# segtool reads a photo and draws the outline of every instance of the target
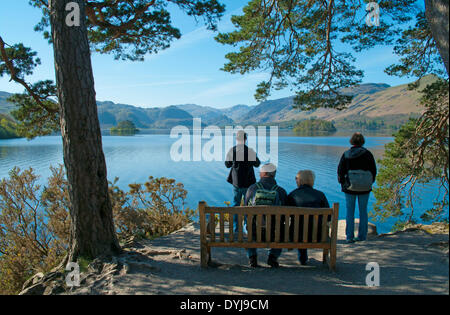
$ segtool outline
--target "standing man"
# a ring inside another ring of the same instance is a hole
[[[252,149],[247,147],[246,143],[247,139],[247,134],[242,130],[237,131],[236,141],[237,145],[232,148],[227,154],[225,165],[227,168],[231,168],[227,181],[233,185],[233,194],[234,192],[233,206],[240,206],[242,198],[245,197],[248,188],[256,182],[254,171],[254,167],[256,168],[260,166],[260,161],[257,156],[255,151]],[[238,215],[234,215],[233,218],[234,232],[238,233]]]

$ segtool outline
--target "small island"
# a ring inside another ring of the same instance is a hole
[[[134,135],[139,132],[139,128],[138,130],[135,125],[132,121],[126,120],[127,121],[122,121],[118,123],[116,127],[112,127],[110,130],[110,134],[113,135],[129,136]]]
[[[295,125],[293,129],[294,132],[300,134],[305,135],[329,135],[335,133],[337,130],[333,123],[325,120],[317,119],[307,119],[309,120],[304,120]]]

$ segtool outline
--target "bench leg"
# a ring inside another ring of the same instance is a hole
[[[208,262],[210,258],[208,252],[210,253],[210,251],[206,245],[204,244],[202,244],[201,247],[200,260],[201,258],[201,267],[204,268],[208,267]]]
[[[330,253],[330,259],[329,264],[330,270],[334,271],[335,273],[336,269],[336,248],[331,248]]]

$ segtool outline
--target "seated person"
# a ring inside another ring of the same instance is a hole
[[[288,196],[287,205],[291,206],[313,208],[329,208],[329,203],[324,193],[313,188],[315,180],[315,175],[313,171],[309,170],[302,170],[297,173],[296,180],[298,188],[291,192]],[[307,249],[298,249],[298,257],[300,264],[305,265],[308,259]],[[312,241],[312,231],[313,217],[309,216],[308,229],[308,241]],[[322,216],[319,216],[318,229],[318,242],[321,242],[321,226]],[[301,217],[299,237],[301,242],[303,237],[303,217]],[[291,239],[293,239],[293,229],[291,229]],[[293,228],[293,224],[291,224],[291,228]],[[292,223],[294,218],[291,218]]]
[[[245,197],[245,205],[253,206],[260,205],[286,205],[287,198],[287,194],[284,189],[277,185],[275,178],[276,172],[276,165],[269,163],[262,166],[260,170],[260,181],[249,187]],[[270,249],[267,263],[272,267],[279,267],[278,261],[277,261],[282,251],[281,249]],[[255,248],[247,249],[247,254],[250,262],[250,266],[255,268],[258,267],[257,260],[257,251]],[[254,220],[253,231],[249,231],[249,233],[256,234],[256,220]],[[273,217],[272,222],[272,227],[275,228],[275,220]],[[255,215],[254,219],[256,219]]]

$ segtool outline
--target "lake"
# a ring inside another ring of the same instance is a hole
[[[172,138],[167,134],[144,134],[130,137],[110,136],[103,136],[103,144],[108,170],[108,178],[112,181],[115,177],[119,177],[118,186],[127,191],[129,183],[144,183],[149,176],[172,178],[184,184],[185,188],[188,192],[187,205],[195,209],[200,200],[205,200],[209,205],[224,206],[224,201],[233,201],[232,186],[225,181],[229,172],[222,161],[173,162],[170,153],[171,148],[177,139]],[[297,172],[302,169],[312,169],[316,174],[316,183],[315,188],[323,191],[331,204],[335,202],[340,202],[340,218],[345,218],[345,203],[344,196],[337,181],[337,166],[343,152],[349,148],[349,136],[313,137],[297,137],[289,134],[283,135],[279,134],[278,141],[278,170],[276,179],[279,185],[289,192],[295,189],[295,177]],[[9,170],[16,166],[25,169],[32,167],[41,178],[41,183],[45,183],[47,178],[51,173],[49,169],[51,165],[56,166],[63,163],[62,140],[60,136],[49,136],[35,139],[31,141],[24,139],[0,140],[0,178],[7,177]],[[377,159],[382,156],[385,144],[393,140],[389,137],[366,137],[366,147],[371,150]],[[377,223],[378,231],[382,233],[390,231],[393,221],[391,220],[384,223]],[[369,210],[374,201],[373,193],[370,195]],[[258,178],[258,171],[254,170]],[[423,205],[424,210],[428,205]]]

